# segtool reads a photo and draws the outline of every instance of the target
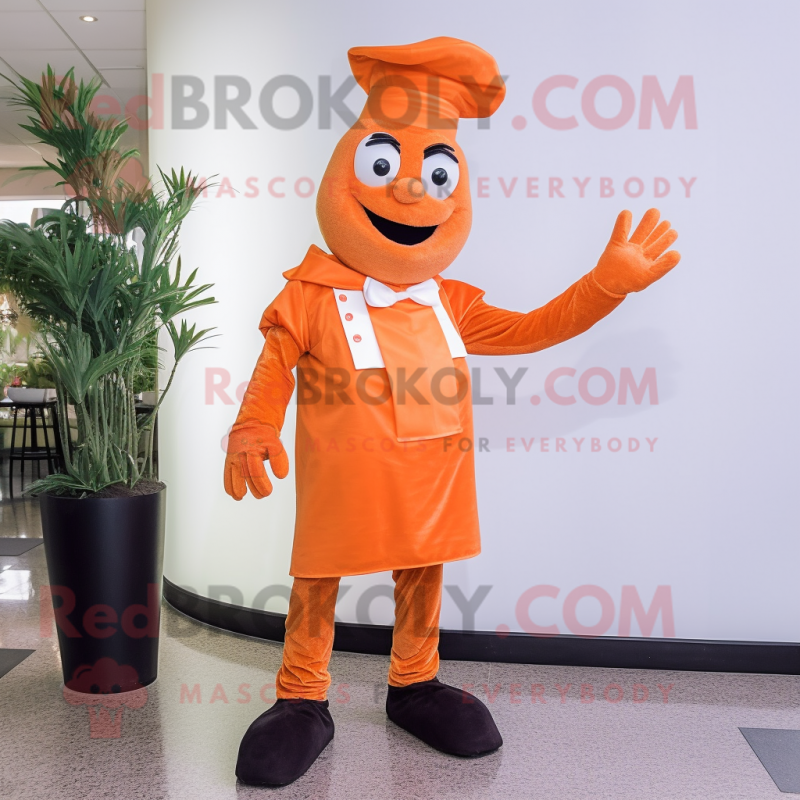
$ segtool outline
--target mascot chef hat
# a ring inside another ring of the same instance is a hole
[[[451,37],[438,37],[413,44],[392,46],[358,47],[349,50],[348,55],[352,71],[358,83],[369,95],[360,119],[378,120],[394,128],[413,126],[431,129],[456,129],[459,118],[479,118],[491,116],[505,97],[505,85],[494,58],[481,48],[471,43]]]

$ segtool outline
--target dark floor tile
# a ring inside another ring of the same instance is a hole
[[[0,649],[0,678],[1,678],[24,660],[35,651],[28,649]]]
[[[8,556],[13,557],[21,555],[42,544],[43,538],[24,538],[20,537],[8,538],[0,538],[0,556]]]
[[[782,793],[800,793],[800,730],[759,728],[740,728],[741,732],[766,770]]]

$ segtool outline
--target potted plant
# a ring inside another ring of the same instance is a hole
[[[2,363],[0,366],[0,381],[6,393],[8,388],[16,387],[22,387],[23,383],[22,380],[25,370],[25,364],[9,363]]]
[[[90,108],[101,83],[75,84],[72,71],[59,80],[49,67],[39,83],[21,78],[10,101],[30,112],[25,130],[56,151],[56,158],[36,168],[55,172],[72,195],[59,211],[49,213],[32,226],[0,222],[0,280],[13,291],[22,309],[38,326],[42,364],[50,370],[57,394],[57,416],[65,463],[63,472],[35,481],[28,491],[39,495],[53,606],[60,607],[58,633],[65,684],[83,692],[83,676],[96,665],[117,665],[99,683],[123,692],[150,684],[156,678],[166,488],[157,479],[153,462],[152,432],[158,408],[170,388],[177,364],[209,334],[184,320],[184,313],[214,301],[193,274],[183,278],[177,253],[180,228],[205,186],[190,174],[160,171],[162,186],[158,191],[147,181],[131,178],[135,149],[122,152],[118,144],[128,125],[120,118],[98,118]],[[152,358],[158,340],[174,364],[156,406],[145,414],[137,412],[135,397],[143,372],[156,369]]]
[[[41,403],[55,400],[56,394],[52,373],[47,362],[41,358],[30,360],[19,376],[19,385],[10,384],[7,393],[8,398],[17,403]]]

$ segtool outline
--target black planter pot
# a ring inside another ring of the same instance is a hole
[[[77,499],[46,494],[40,496],[44,542],[65,686],[78,692],[103,693],[131,691],[152,683],[157,678],[158,648],[166,492],[163,488],[155,493],[131,497]]]

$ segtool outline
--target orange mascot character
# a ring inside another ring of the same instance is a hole
[[[444,37],[404,46],[358,47],[348,51],[353,74],[369,96],[362,114],[335,149],[318,191],[317,216],[329,254],[312,245],[301,264],[285,273],[287,284],[265,311],[259,326],[266,340],[229,439],[224,488],[234,499],[267,497],[272,489],[263,461],[279,479],[287,475],[290,462],[279,438],[297,370],[299,383],[296,446],[297,515],[291,566],[293,579],[282,664],[276,679],[277,702],[251,724],[240,745],[236,775],[248,785],[285,785],[303,774],[332,739],[335,727],[326,701],[339,577],[393,570],[396,610],[386,707],[389,719],[437,750],[461,756],[479,756],[500,748],[503,740],[486,706],[473,696],[438,681],[438,628],[444,563],[476,556],[480,551],[473,450],[453,446],[453,437],[473,441],[473,422],[466,355],[526,354],[550,347],[584,332],[618,306],[628,293],[644,289],[678,264],[679,254],[668,250],[678,236],[654,209],[647,212],[631,237],[631,212],[623,211],[596,266],[562,294],[529,314],[514,312],[487,305],[479,288],[440,277],[468,240],[472,214],[466,158],[455,138],[458,119],[490,116],[502,102],[506,90],[493,57],[472,43]]]

